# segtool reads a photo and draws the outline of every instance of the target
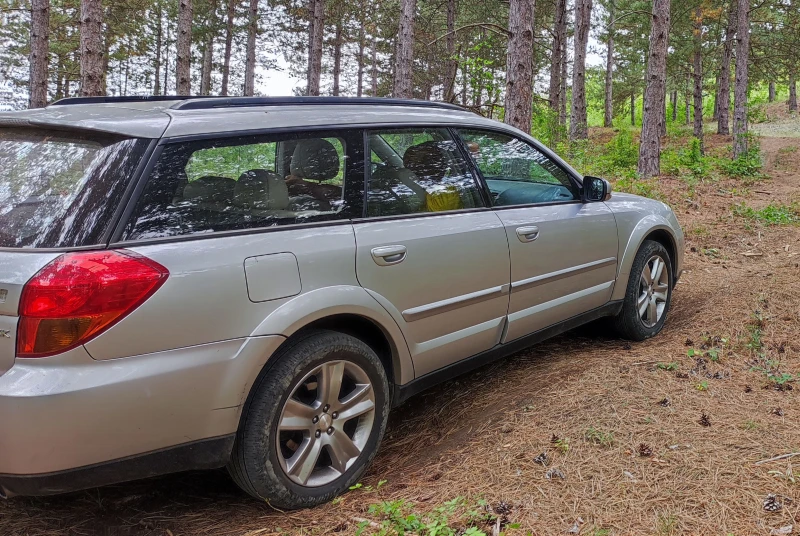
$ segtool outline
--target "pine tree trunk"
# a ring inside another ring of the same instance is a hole
[[[694,137],[700,141],[700,148],[701,154],[704,154],[703,134],[703,83],[702,60],[702,8],[697,6],[695,12],[693,33],[694,41],[693,73],[694,87],[693,95],[694,117]]]
[[[342,32],[343,32],[341,19],[337,21],[335,28],[334,50],[333,83],[332,92],[333,96],[339,96],[340,94],[341,62],[342,56]]]
[[[734,142],[734,159],[747,153],[748,147],[747,94],[749,73],[748,69],[749,55],[749,0],[738,0],[736,61],[734,96],[734,122],[733,126]]]
[[[567,123],[567,107],[566,103],[567,99],[568,57],[568,49],[566,35],[562,41],[561,52],[561,71],[559,97],[558,111],[559,117],[559,124],[563,127],[565,127]]]
[[[156,28],[155,54],[154,67],[155,72],[154,81],[154,86],[153,93],[157,96],[161,94],[161,68],[162,40],[163,28],[162,24],[163,15],[160,2],[159,1],[155,15],[157,17]]]
[[[258,0],[250,0],[248,14],[247,42],[246,43],[246,64],[244,86],[244,96],[253,96],[255,87],[256,44],[256,40],[258,31]]]
[[[166,37],[165,42],[167,45],[165,49],[164,56],[164,69],[163,88],[163,92],[166,96],[169,90],[168,78],[170,71],[170,64],[169,57],[170,49],[169,45],[170,37],[170,29],[171,27],[168,20],[166,28]]]
[[[56,84],[55,99],[56,101],[63,98],[64,77],[63,72],[63,60],[59,56],[57,67],[56,80]]]
[[[103,10],[100,0],[81,0],[81,8],[80,43],[81,53],[80,58],[81,96],[99,96],[103,94],[104,66],[102,33],[103,21]]]
[[[398,98],[413,98],[413,57],[414,29],[416,6],[416,0],[401,0],[401,10],[396,51],[394,80],[393,85],[393,97]]]
[[[227,9],[226,33],[221,86],[220,94],[224,96],[228,95],[229,88],[230,70],[234,24],[236,4],[236,0],[228,0]]]
[[[49,46],[50,0],[31,0],[31,8],[30,54],[29,59],[30,66],[29,91],[29,108],[40,108],[47,105],[47,79]]]
[[[641,177],[652,177],[660,174],[660,126],[659,122],[663,112],[666,90],[666,84],[665,71],[669,30],[670,26],[670,0],[653,0],[652,20],[647,67],[646,82],[640,149],[637,169]]]
[[[551,64],[548,97],[551,108],[555,114],[559,114],[559,109],[561,97],[560,93],[562,85],[562,72],[563,52],[566,48],[567,6],[566,0],[557,0],[556,5],[556,10],[554,18],[554,25],[552,51],[552,60]]]
[[[720,75],[717,93],[717,133],[723,135],[730,135],[730,84],[731,64],[737,24],[737,0],[730,0],[731,3],[729,9],[728,20],[721,64],[720,67]]]
[[[533,69],[533,40],[534,0],[510,0],[509,15],[509,31],[507,65],[507,82],[505,102],[505,123],[515,127],[527,133],[531,131],[532,113]]]
[[[202,59],[202,67],[200,93],[202,95],[209,95],[211,87],[211,79],[212,63],[213,59],[212,55],[213,45],[213,37],[209,31],[209,35],[206,36],[206,40],[203,46]]]
[[[712,115],[712,121],[716,122],[718,118],[718,114],[719,112],[718,108],[719,104],[716,93],[715,95],[713,108]],[[719,87],[719,75],[717,74],[715,79],[715,83],[714,87],[717,88]]]
[[[191,44],[192,32],[193,10],[192,0],[179,0],[176,54],[176,95],[191,95]]]
[[[613,71],[614,61],[613,57],[614,51],[614,42],[613,23],[614,11],[612,2],[612,7],[610,8],[609,17],[612,21],[612,25],[609,29],[609,34],[607,39],[606,62],[605,91],[604,122],[604,127],[613,127]]]
[[[790,112],[798,112],[797,86],[796,73],[792,71],[789,76],[789,99],[788,104]]]
[[[677,106],[678,94],[677,90],[673,90],[671,93],[672,113],[672,121],[673,123],[677,121]]]
[[[455,97],[455,86],[458,66],[458,62],[456,58],[456,43],[455,26],[457,10],[456,0],[448,0],[447,7],[447,30],[446,47],[447,59],[445,63],[444,98],[445,102],[452,102]]]
[[[378,75],[377,52],[377,37],[373,36],[371,51],[371,96],[376,97],[378,96]]]
[[[631,125],[633,128],[636,124],[636,94],[631,92],[630,99],[630,113]]]
[[[587,110],[585,87],[585,67],[592,8],[592,0],[576,0],[575,10],[576,14],[575,27],[573,76],[572,89],[572,100],[570,126],[570,140],[576,140],[588,139]]]
[[[320,96],[321,75],[325,18],[325,9],[324,0],[310,0],[309,5],[309,14],[310,18],[309,31],[309,47],[308,62],[307,85],[307,95],[312,96]]]
[[[358,54],[357,52],[357,97],[362,97],[363,93],[364,64],[365,46],[365,31],[364,20],[366,7],[363,0],[361,0],[360,6],[359,23]]]

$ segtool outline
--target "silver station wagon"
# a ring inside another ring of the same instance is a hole
[[[370,98],[109,98],[65,99],[45,109],[0,114],[0,489],[5,496],[52,494],[184,470],[226,467],[242,490],[279,508],[308,507],[331,499],[357,481],[378,450],[390,409],[423,389],[587,322],[605,317],[623,338],[640,341],[661,331],[682,264],[684,239],[674,213],[662,202],[611,192],[606,180],[580,175],[554,153],[518,130],[447,104]]]

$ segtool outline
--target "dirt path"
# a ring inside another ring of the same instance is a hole
[[[20,498],[0,503],[0,535],[74,534],[243,535],[354,533],[369,504],[402,498],[423,512],[461,495],[511,506],[510,520],[522,526],[508,534],[564,534],[580,518],[580,534],[770,534],[771,528],[800,523],[800,474],[791,482],[791,459],[756,465],[757,461],[800,450],[800,389],[782,388],[756,368],[772,368],[773,374],[800,374],[800,227],[770,226],[733,214],[735,204],[757,207],[791,202],[800,195],[800,138],[766,138],[761,140],[771,178],[751,185],[728,181],[701,183],[689,199],[685,182],[675,178],[662,179],[658,186],[678,213],[687,235],[686,272],[677,286],[666,330],[656,339],[633,345],[614,339],[596,326],[551,341],[416,397],[393,414],[386,440],[361,489],[349,493],[338,502],[309,511],[281,514],[240,494],[222,471],[182,474],[46,499]],[[763,500],[772,493],[784,507],[774,514],[763,510]],[[535,462],[534,457],[546,450],[551,461],[547,468]],[[559,468],[566,478],[546,479],[547,469]],[[551,441],[555,434],[570,448],[559,450]],[[699,424],[705,414],[710,427]]]

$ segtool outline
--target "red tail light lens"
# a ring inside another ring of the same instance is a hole
[[[83,344],[112,326],[138,307],[163,285],[169,275],[168,270],[156,262],[130,252],[116,251],[71,252],[60,256],[43,268],[25,285],[20,300],[17,345],[17,357],[45,357],[69,350]]]

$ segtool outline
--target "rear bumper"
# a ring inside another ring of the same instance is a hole
[[[0,378],[0,487],[13,494],[50,494],[186,469],[217,467],[224,465],[230,452],[229,442],[237,430],[242,405],[253,382],[267,360],[284,339],[278,335],[226,341],[115,360],[95,361],[82,347],[52,358],[20,359]]]

